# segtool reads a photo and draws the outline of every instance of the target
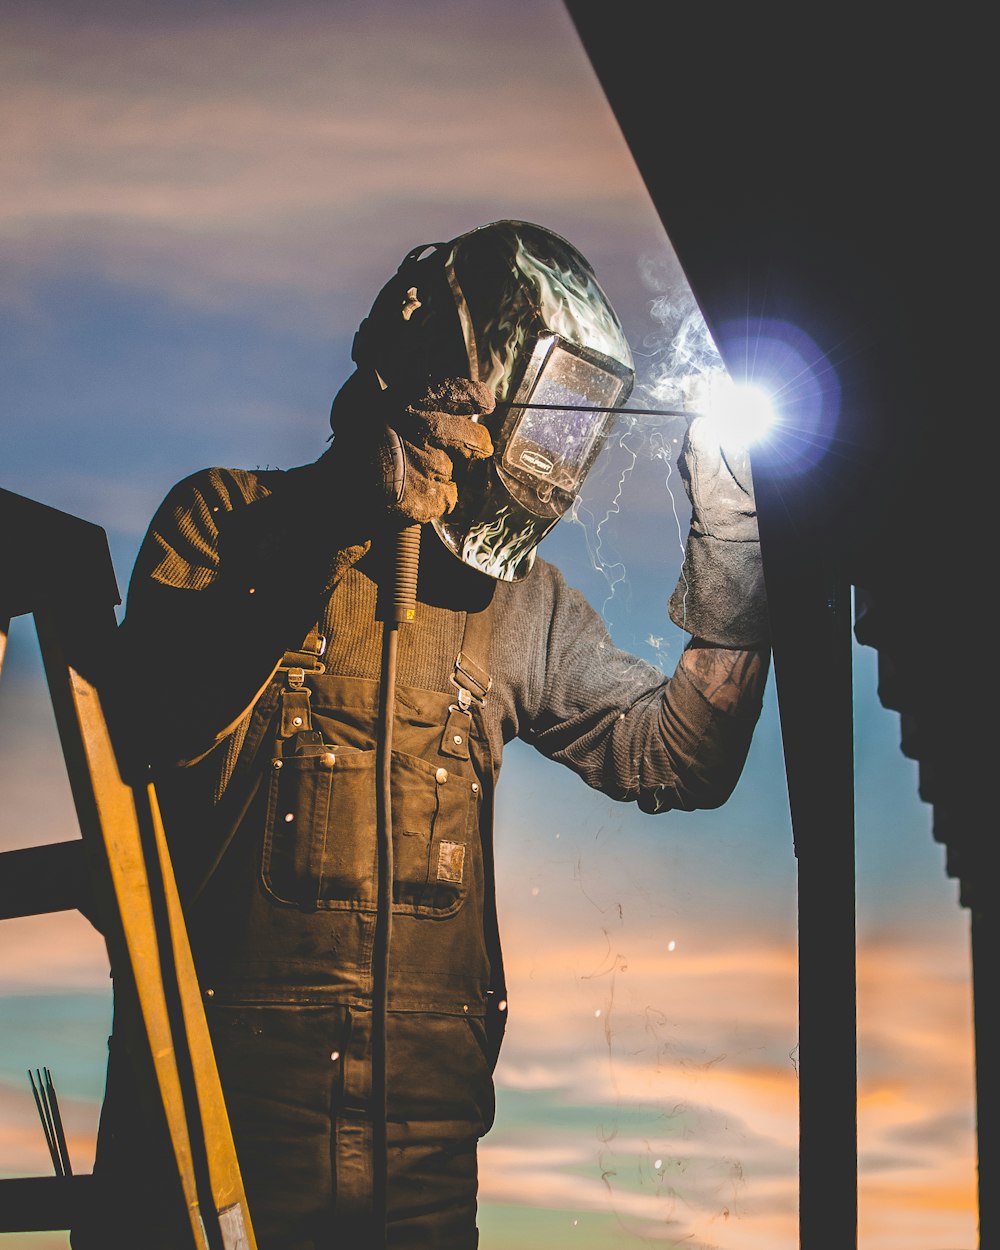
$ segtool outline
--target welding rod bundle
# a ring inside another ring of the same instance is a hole
[[[28,1073],[36,1106],[46,1139],[56,1176],[71,1176],[72,1170],[58,1100],[49,1069],[45,1068],[41,1070],[36,1069],[33,1075],[30,1069]]]

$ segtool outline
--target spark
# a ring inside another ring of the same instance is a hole
[[[626,434],[619,439],[619,446],[630,454],[630,462],[621,470],[618,480],[616,492],[604,516],[597,526],[595,532],[595,558],[600,565],[602,571],[620,570],[620,576],[609,578],[609,591],[602,606],[602,616],[606,616],[607,609],[614,596],[617,586],[626,580],[625,564],[618,562],[606,566],[601,558],[602,538],[602,530],[611,517],[620,513],[620,502],[626,481],[637,463],[637,454],[626,442]]]

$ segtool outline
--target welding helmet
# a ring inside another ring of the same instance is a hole
[[[537,545],[574,503],[584,479],[607,440],[616,419],[614,409],[625,403],[634,383],[633,360],[622,326],[586,259],[569,242],[545,228],[522,221],[506,220],[484,225],[445,243],[423,244],[411,250],[380,293],[356,335],[351,356],[360,369],[374,371],[381,386],[408,401],[425,391],[427,384],[451,376],[466,376],[491,386],[498,400],[494,412],[483,418],[495,446],[492,458],[456,466],[458,502],[454,510],[432,524],[447,548],[461,561],[498,580],[517,581],[531,569]]]

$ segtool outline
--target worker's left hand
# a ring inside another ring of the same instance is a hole
[[[766,644],[769,634],[755,502],[747,448],[733,440],[722,445],[712,421],[700,416],[689,424],[677,466],[692,506],[691,522],[681,574],[668,604],[672,621],[697,637],[721,646],[739,648]]]
[[[435,384],[400,412],[389,414],[384,437],[378,444],[377,452],[385,481],[387,512],[408,522],[426,522],[437,519],[453,509],[457,500],[457,487],[452,477],[457,464],[490,456],[494,448],[487,427],[473,419],[491,413],[495,405],[495,394],[486,384],[465,378],[452,378]]]

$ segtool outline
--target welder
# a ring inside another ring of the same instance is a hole
[[[493,883],[493,797],[505,743],[519,737],[605,794],[652,814],[720,806],[738,782],[759,715],[770,655],[753,492],[745,451],[721,450],[699,418],[690,424],[678,463],[693,508],[683,567],[667,611],[691,636],[671,677],[613,645],[600,617],[536,548],[572,504],[634,382],[634,362],[621,324],[587,260],[567,240],[533,223],[505,220],[411,250],[378,295],[353,340],[354,370],[332,402],[333,442],[314,462],[287,470],[203,469],[172,487],[153,519],[136,561],[119,636],[122,714],[157,785],[257,1242],[262,1250],[326,1250],[338,1246],[467,1248],[476,1246],[477,1142],[494,1121],[493,1076],[508,1010]],[[73,1248],[171,1245],[168,1213],[158,1210],[156,1168],[116,1022],[94,1174],[109,1190],[99,1226],[74,1229]],[[392,943],[382,970],[374,938],[379,910],[377,757],[385,611],[380,607],[398,572],[398,536],[417,525],[420,539],[416,611],[399,632],[390,769]],[[387,987],[381,1051],[374,993],[381,971]],[[378,1210],[379,1141],[383,1141],[384,1197]]]

